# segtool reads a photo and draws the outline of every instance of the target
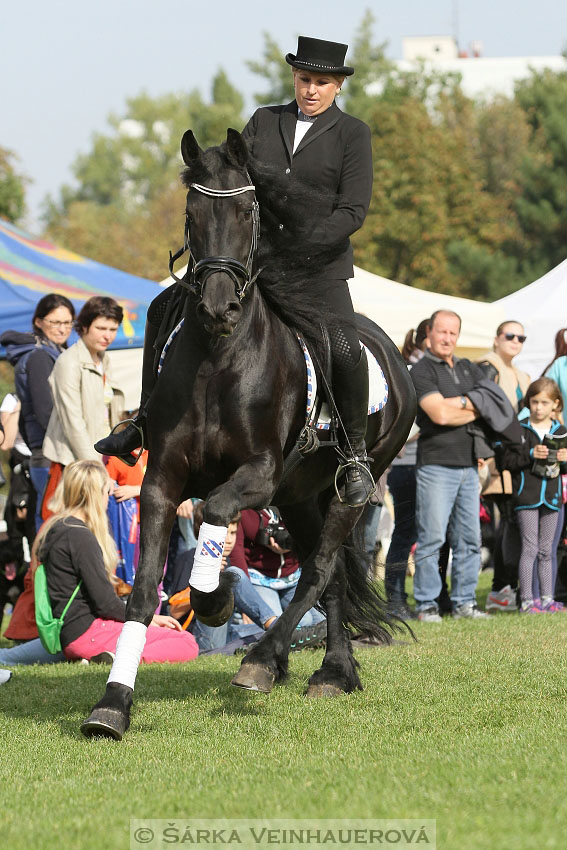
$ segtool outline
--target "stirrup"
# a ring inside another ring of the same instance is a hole
[[[351,505],[341,496],[338,485],[338,480],[348,468],[354,467],[358,469],[360,474],[364,473],[367,477],[370,485],[364,505],[366,504],[376,486],[376,484],[368,465],[374,461],[368,455],[365,449],[364,456],[358,457],[353,453],[349,456],[338,447],[336,450],[340,460],[339,464],[335,473],[334,484],[337,497],[340,503],[348,505],[350,507],[362,507],[363,505]]]
[[[132,424],[137,430],[140,436],[141,442],[140,449],[135,457],[130,453],[126,455],[116,455],[117,458],[130,467],[134,467],[140,458],[145,448],[144,441],[144,435],[143,428],[132,418],[123,420],[113,427],[108,436],[110,437],[115,433],[116,429],[123,425]]]

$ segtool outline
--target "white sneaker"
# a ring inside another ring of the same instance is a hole
[[[512,590],[511,586],[508,585],[499,591],[491,591],[488,595],[485,608],[489,612],[503,611],[505,612],[518,610],[516,598],[516,591]]]
[[[488,614],[480,610],[474,602],[468,602],[453,606],[452,617],[456,619],[488,619]]]

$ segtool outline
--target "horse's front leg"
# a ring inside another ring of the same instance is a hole
[[[332,575],[339,547],[355,525],[363,509],[342,505],[334,496],[327,512],[315,552],[302,566],[302,573],[292,602],[251,651],[243,659],[240,669],[232,681],[235,686],[269,693],[275,681],[283,680],[287,674],[289,649],[294,631],[304,614],[317,603]]]
[[[141,496],[141,528],[140,557],[133,588],[126,607],[126,620],[118,641],[115,658],[108,679],[104,697],[94,707],[90,715],[81,726],[81,731],[87,736],[103,736],[120,740],[129,726],[134,686],[138,668],[145,645],[147,628],[151,622],[159,600],[157,588],[163,572],[171,529],[182,493],[183,483],[181,477],[177,481],[165,480],[160,473],[149,469],[143,484]]]
[[[203,509],[203,522],[200,529],[190,581],[191,593],[191,604],[197,618],[209,626],[219,626],[226,622],[233,612],[234,602],[232,587],[235,579],[229,572],[221,572],[222,554],[228,526],[242,509],[267,505],[275,487],[277,465],[273,455],[267,451],[256,455],[238,469],[227,482],[219,486],[209,494]]]

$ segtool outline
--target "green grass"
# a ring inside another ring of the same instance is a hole
[[[14,850],[32,847],[116,850],[129,847],[129,818],[434,818],[437,822],[437,847],[453,850],[564,848],[566,752],[566,615],[532,617],[502,615],[487,622],[445,621],[441,624],[416,624],[417,644],[407,640],[386,649],[358,649],[365,691],[335,700],[307,701],[302,694],[308,675],[321,662],[322,650],[292,654],[289,681],[266,696],[230,688],[229,681],[239,664],[239,658],[203,658],[187,665],[141,667],[131,728],[121,743],[82,739],[77,726],[104,692],[105,670],[72,664],[16,669],[12,681],[0,687],[0,784],[5,802],[0,810],[2,846]],[[480,597],[487,595],[487,574],[483,574]]]

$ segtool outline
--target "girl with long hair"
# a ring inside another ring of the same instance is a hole
[[[506,447],[504,451],[504,466],[512,472],[513,501],[522,542],[522,550],[519,565],[519,578],[521,602],[521,611],[526,613],[557,612],[563,608],[554,601],[552,550],[557,523],[562,506],[562,484],[561,475],[567,471],[567,448],[550,449],[546,442],[546,435],[564,436],[567,431],[557,418],[562,409],[562,396],[554,380],[544,377],[533,382],[528,388],[525,401],[530,413],[529,419],[520,422],[524,431],[522,444]],[[540,599],[534,596],[534,564],[537,560]]]
[[[111,662],[125,618],[125,605],[114,591],[116,579],[114,574],[118,559],[115,543],[109,531],[106,508],[112,486],[104,465],[96,460],[74,461],[66,466],[63,475],[63,508],[43,525],[38,535],[37,546],[38,557],[45,567],[48,590],[54,617],[59,617],[80,581],[79,590],[66,614],[61,634],[61,642],[65,656],[70,660],[84,659]],[[190,661],[198,655],[198,647],[193,636],[182,630],[178,622],[171,617],[155,615],[149,627],[142,661]]]

